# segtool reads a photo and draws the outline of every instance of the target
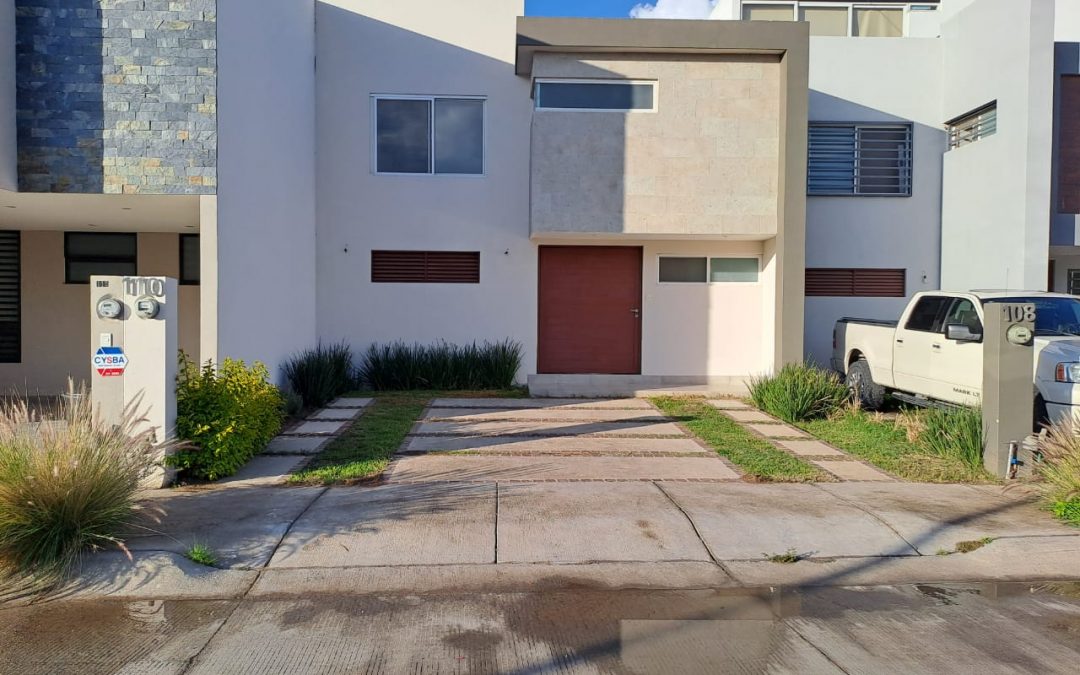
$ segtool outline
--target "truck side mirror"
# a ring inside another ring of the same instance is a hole
[[[947,324],[945,330],[945,335],[946,339],[961,342],[977,342],[982,340],[982,333],[972,331],[967,325],[961,324]]]

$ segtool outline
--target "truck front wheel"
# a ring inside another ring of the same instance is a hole
[[[847,385],[853,399],[859,403],[860,407],[866,410],[879,410],[884,403],[886,392],[884,387],[874,383],[868,362],[864,359],[859,359],[849,366],[847,377]]]

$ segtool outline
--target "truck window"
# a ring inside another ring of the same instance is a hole
[[[955,298],[943,322],[941,330],[944,330],[944,327],[953,324],[965,325],[972,333],[982,333],[983,328],[974,304],[970,299],[962,298]]]
[[[913,309],[905,325],[906,330],[926,332],[941,332],[943,328],[943,320],[948,306],[952,298],[945,296],[923,296]]]

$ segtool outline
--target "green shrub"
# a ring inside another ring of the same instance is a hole
[[[359,376],[362,383],[374,390],[438,389],[443,390],[502,389],[511,388],[521,364],[523,349],[519,342],[507,339],[502,342],[465,345],[461,346],[442,342],[434,345],[408,344],[401,342],[371,345],[365,353],[359,371]]]
[[[344,343],[330,345],[320,344],[313,349],[306,350],[290,358],[284,365],[285,374],[292,391],[299,394],[305,406],[316,408],[322,407],[337,397],[353,388],[353,359],[350,347]]]
[[[144,419],[134,404],[126,408],[118,425],[104,422],[94,412],[87,390],[69,390],[70,395],[54,410],[41,416],[30,413],[24,400],[0,406],[0,572],[1,576],[24,575],[33,584],[51,584],[60,581],[84,551],[112,546],[125,550],[120,535],[137,519],[136,494],[141,480],[149,474],[162,447],[152,447],[151,430],[142,426]]]
[[[243,361],[225,359],[217,369],[210,362],[200,367],[182,354],[177,384],[177,437],[189,443],[168,459],[169,463],[192,477],[213,480],[232,475],[254,455],[261,451],[280,430],[282,422],[283,396],[277,388],[268,382],[268,370],[259,362],[248,368]]]
[[[284,412],[286,416],[294,418],[299,417],[303,411],[304,407],[304,402],[301,396],[297,393],[291,390],[287,390],[282,392],[284,403]]]
[[[848,390],[837,374],[808,364],[787,364],[775,375],[752,378],[749,387],[751,400],[757,407],[775,416],[792,423],[828,416],[840,410],[848,398]]]
[[[1043,460],[1037,466],[1038,477],[1042,479],[1042,487],[1046,501],[1057,517],[1080,526],[1080,423],[1069,418],[1047,426],[1045,434],[1039,437],[1038,448]]]
[[[958,459],[973,469],[980,469],[984,466],[982,458],[985,441],[982,408],[964,407],[954,408],[930,408],[920,412],[921,429],[918,434],[918,441],[930,454],[946,458]]]

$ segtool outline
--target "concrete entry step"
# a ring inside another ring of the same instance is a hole
[[[655,410],[646,400],[634,398],[607,399],[567,398],[524,398],[520,399],[504,398],[438,398],[431,401],[430,408],[473,408],[477,407],[492,408],[527,409],[554,408],[589,409],[610,409]]]
[[[429,454],[401,456],[394,460],[386,474],[388,483],[458,482],[482,483],[499,482],[571,481],[722,481],[737,480],[739,475],[716,457],[529,457]]]
[[[281,434],[287,436],[300,435],[334,435],[344,430],[349,423],[348,421],[305,421],[296,427]]]
[[[624,454],[688,454],[712,456],[713,452],[704,448],[690,438],[662,438],[652,439],[592,437],[581,438],[561,437],[504,437],[494,436],[472,437],[442,436],[420,436],[409,438],[401,452],[407,454],[434,452],[470,451],[479,453],[548,454],[592,454],[601,455]]]
[[[309,415],[306,419],[314,421],[347,421],[355,419],[363,412],[363,408],[323,408]]]
[[[553,409],[549,408],[539,409],[448,408],[438,409],[433,408],[424,412],[423,419],[428,420],[504,421],[508,420],[523,421],[544,421],[561,422],[598,421],[663,422],[671,420],[656,410],[586,409]]]
[[[449,435],[472,436],[494,435],[533,436],[579,436],[596,435],[640,437],[686,437],[683,432],[675,423],[593,422],[562,422],[556,423],[499,421],[501,422],[435,422],[421,422],[414,429],[414,434],[423,435]]]

